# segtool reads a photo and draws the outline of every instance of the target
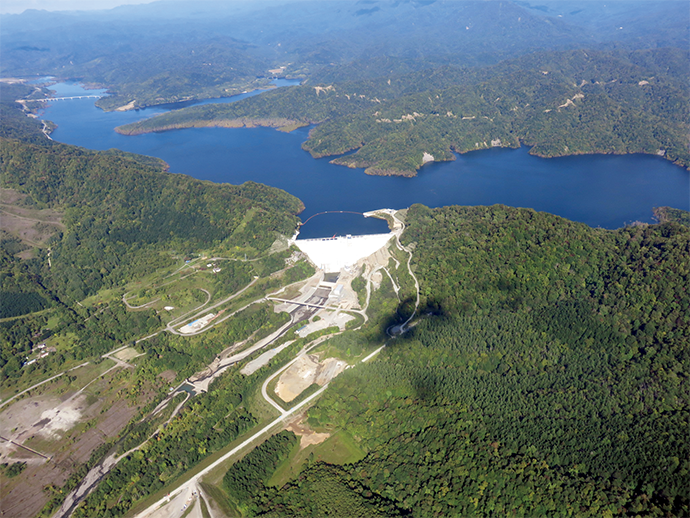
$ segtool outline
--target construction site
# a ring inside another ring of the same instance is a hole
[[[149,415],[158,419],[165,411],[168,421],[179,414],[188,400],[209,390],[211,383],[233,366],[248,360],[241,370],[242,375],[251,376],[296,341],[309,341],[295,357],[263,382],[260,395],[280,414],[268,428],[290,426],[300,432],[302,448],[315,446],[328,440],[333,444],[323,451],[341,451],[343,439],[309,429],[303,421],[303,409],[326,388],[330,381],[356,362],[366,361],[379,351],[342,354],[331,346],[329,340],[350,328],[356,328],[367,322],[370,299],[388,276],[396,294],[400,288],[397,270],[404,266],[400,243],[389,247],[402,231],[403,225],[394,213],[390,218],[378,213],[390,222],[391,233],[303,240],[292,239],[289,243],[300,249],[285,259],[286,269],[306,257],[318,269],[310,278],[286,284],[270,294],[256,289],[261,277],[255,276],[243,287],[216,299],[209,285],[204,285],[195,264],[208,259],[189,260],[172,272],[167,271],[121,296],[131,312],[153,307],[172,318],[161,330],[135,341],[135,345],[163,333],[192,339],[255,305],[272,305],[273,311],[289,313],[289,319],[258,340],[251,336],[228,344],[205,368],[175,383],[175,371],[169,370],[159,376],[166,389],[166,396]],[[26,470],[12,482],[5,508],[21,512],[40,509],[48,496],[23,481],[36,476],[60,486],[71,471],[67,468],[87,461],[88,455],[106,439],[118,433],[139,409],[156,394],[147,390],[132,406],[121,395],[127,388],[129,376],[116,376],[123,369],[136,369],[135,359],[146,354],[134,346],[124,345],[102,357],[109,362],[85,363],[70,370],[35,385],[17,395],[17,401],[3,409],[3,424],[0,436],[0,458],[23,462]],[[191,516],[198,511],[198,474],[168,501],[151,505],[152,516],[181,516],[193,508]],[[96,465],[67,497],[56,516],[68,516],[121,458],[111,457]],[[260,430],[235,449],[240,449],[267,431]],[[36,346],[35,355],[45,354],[52,345]],[[209,258],[211,266],[218,262],[241,259]],[[357,292],[353,287],[353,280],[363,278]],[[163,503],[160,515],[153,511]],[[284,336],[294,328],[294,337]]]

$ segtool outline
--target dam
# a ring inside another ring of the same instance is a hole
[[[326,272],[338,272],[343,268],[355,265],[359,260],[369,256],[385,246],[395,235],[394,231],[383,234],[355,235],[336,236],[324,238],[304,239],[297,239],[297,234],[290,240],[290,244],[294,244],[320,269]],[[383,209],[364,213],[365,218],[380,214],[392,214],[396,211],[389,209]]]

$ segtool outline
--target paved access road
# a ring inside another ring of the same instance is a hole
[[[197,487],[199,480],[233,456],[249,446],[276,428],[283,425],[283,421],[300,410],[322,394],[328,386],[327,384],[316,392],[297,405],[292,408],[247,439],[204,469],[179,486],[167,496],[154,503],[146,510],[136,515],[137,518],[177,518],[181,517],[184,511],[177,507],[168,508],[168,498],[172,504],[174,498],[181,494],[188,494],[191,489]]]

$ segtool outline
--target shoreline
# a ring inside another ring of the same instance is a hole
[[[121,135],[132,136],[176,130],[180,129],[203,128],[226,128],[230,129],[239,128],[245,128],[266,127],[288,132],[310,125],[309,123],[297,121],[289,119],[274,119],[270,118],[262,119],[255,119],[237,118],[235,119],[222,119],[211,121],[207,121],[197,120],[193,121],[163,125],[152,128],[146,128],[126,129],[130,126],[135,126],[140,123],[134,123],[117,127],[113,130]]]
[[[372,176],[397,176],[410,178],[415,177],[422,168],[431,164],[452,161],[456,159],[458,155],[463,155],[468,153],[493,149],[518,149],[522,147],[530,148],[529,154],[541,158],[561,158],[571,156],[596,155],[633,155],[638,154],[659,157],[690,172],[690,164],[685,164],[682,159],[671,159],[664,149],[653,152],[646,152],[641,150],[624,152],[605,150],[584,151],[570,150],[564,153],[554,154],[545,154],[534,150],[540,143],[528,144],[519,139],[517,146],[513,143],[461,150],[451,147],[450,152],[453,158],[436,158],[432,161],[423,162],[414,171],[378,166],[376,161],[343,161],[341,154],[314,153],[305,146],[308,140],[302,146],[315,159],[336,156],[329,163],[354,169],[364,169],[365,174]],[[142,122],[146,122],[152,119],[116,127],[115,131],[121,135],[132,136],[182,129],[201,128],[247,128],[264,127],[273,128],[279,131],[291,132],[299,128],[308,126],[315,123],[279,118],[250,118],[243,117],[231,119],[203,120],[199,119],[190,121],[144,128],[136,127]],[[347,149],[346,153],[361,149],[361,147]]]

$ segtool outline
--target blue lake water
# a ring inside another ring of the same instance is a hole
[[[301,199],[306,207],[301,219],[323,211],[346,211],[363,212],[380,208],[404,208],[418,202],[432,207],[448,205],[489,205],[498,203],[548,212],[595,227],[616,228],[635,221],[652,222],[652,207],[666,205],[690,211],[690,172],[659,157],[644,155],[587,155],[547,159],[530,156],[528,148],[483,150],[456,156],[456,161],[428,164],[413,178],[366,176],[361,169],[350,169],[328,163],[330,158],[314,159],[300,147],[308,135],[308,128],[302,128],[288,134],[267,128],[196,128],[134,136],[118,135],[113,128],[169,110],[170,105],[135,111],[106,113],[95,107],[93,99],[54,101],[41,116],[58,124],[52,138],[58,141],[99,150],[114,148],[161,158],[169,164],[171,173],[186,174],[199,179],[238,184],[251,180],[283,189]],[[329,214],[314,217],[302,228],[300,238],[383,232],[387,229],[382,221],[349,214]],[[59,84],[52,87],[59,97],[86,93],[79,85]],[[261,92],[253,92],[227,99],[203,102],[231,102]]]

